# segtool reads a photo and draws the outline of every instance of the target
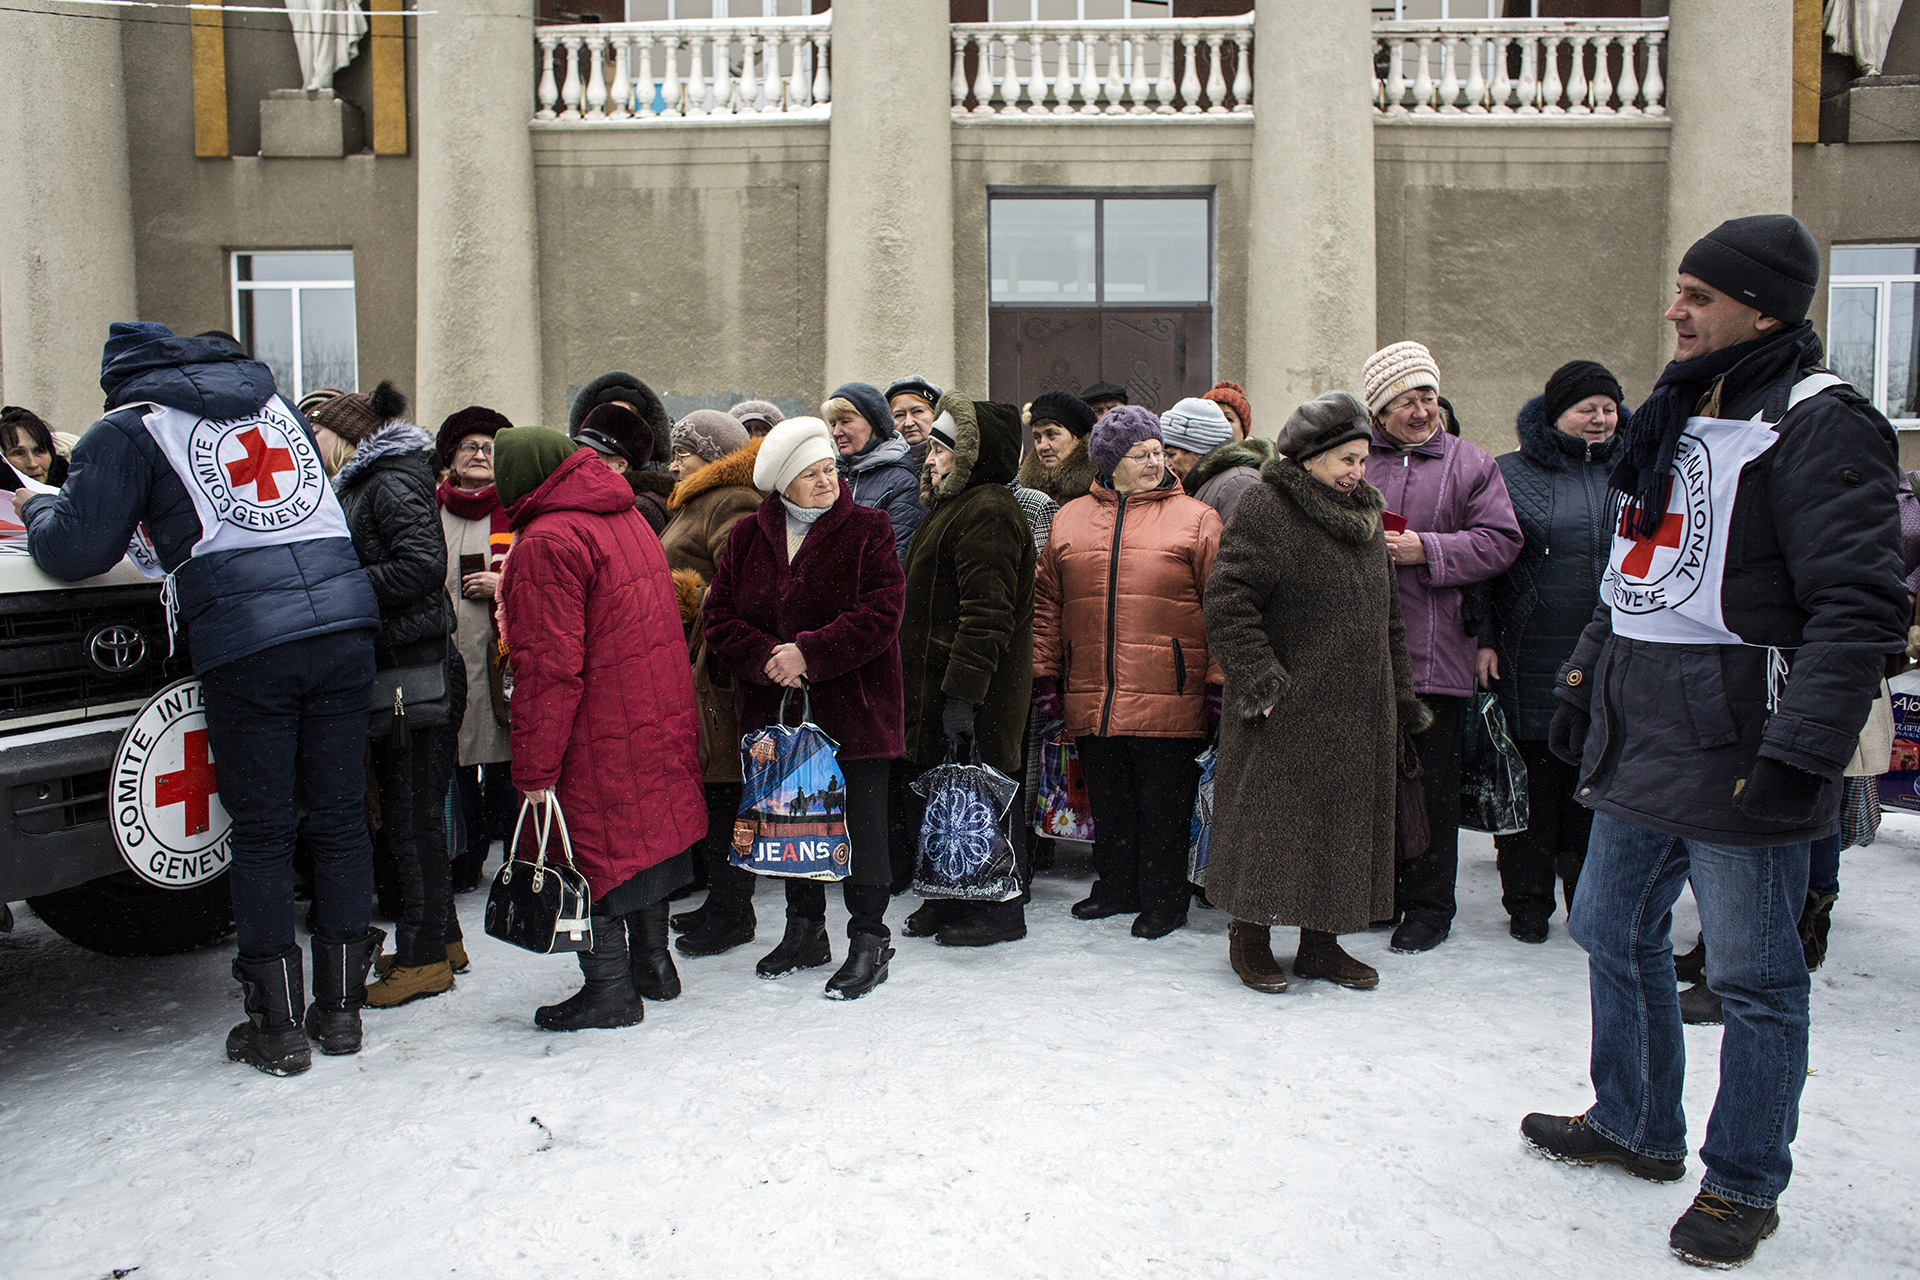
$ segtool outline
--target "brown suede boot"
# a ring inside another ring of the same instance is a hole
[[[1229,924],[1229,957],[1231,965],[1244,984],[1255,990],[1267,993],[1279,993],[1287,990],[1287,979],[1284,971],[1271,952],[1270,927],[1234,919]]]
[[[462,939],[446,943],[446,950],[449,967],[454,974],[466,973],[470,967],[470,960]],[[378,956],[374,962],[375,970],[383,980],[392,972],[398,963],[397,953],[387,953]]]
[[[393,1007],[413,1000],[441,994],[453,987],[454,977],[450,965],[443,960],[437,963],[413,967],[394,965],[380,980],[366,986],[366,1005],[377,1008]]]
[[[1376,988],[1379,978],[1377,971],[1353,958],[1339,946],[1336,935],[1302,928],[1300,932],[1300,943],[1295,962],[1295,976],[1302,978],[1321,978],[1352,989],[1361,990]]]

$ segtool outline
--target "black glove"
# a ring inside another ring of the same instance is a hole
[[[1556,709],[1549,728],[1548,746],[1552,755],[1569,765],[1579,767],[1582,761],[1584,742],[1590,727],[1591,717],[1586,710],[1562,701]]]
[[[972,702],[948,697],[942,710],[942,731],[957,760],[964,763],[970,759],[975,735],[976,707]]]
[[[1760,821],[1799,826],[1810,822],[1820,805],[1829,782],[1820,776],[1766,756],[1759,756],[1744,786],[1736,795],[1735,805],[1744,815]]]

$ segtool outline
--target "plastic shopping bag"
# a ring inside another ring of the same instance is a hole
[[[1094,840],[1092,813],[1083,773],[1072,739],[1065,733],[1063,721],[1049,723],[1043,734],[1039,784],[1034,801],[1033,830],[1041,836],[1086,841]]]
[[[948,762],[934,767],[910,785],[916,793],[926,798],[926,812],[918,840],[912,890],[923,898],[1002,902],[1018,897],[1022,891],[1012,842],[1019,784],[991,766]]]
[[[1460,789],[1460,826],[1496,835],[1511,834],[1526,830],[1530,819],[1526,769],[1517,747],[1508,735],[1502,709],[1492,692],[1477,693],[1462,726]]]
[[[1207,867],[1210,859],[1210,843],[1217,749],[1210,744],[1196,759],[1201,771],[1196,799],[1190,823],[1189,840],[1189,868],[1188,881],[1204,888]]]
[[[795,728],[785,725],[787,696],[783,695],[779,722],[741,739],[743,790],[741,806],[734,828],[730,862],[758,874],[829,881],[844,880],[850,872],[850,841],[845,821],[846,787],[836,758],[837,744],[810,719],[810,702],[803,691],[802,723]]]

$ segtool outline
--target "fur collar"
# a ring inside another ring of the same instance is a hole
[[[952,415],[955,431],[954,462],[951,470],[936,488],[931,478],[931,471],[924,462],[920,469],[919,492],[922,506],[929,512],[942,500],[958,496],[968,487],[980,449],[980,429],[977,411],[973,401],[968,397],[950,392],[940,398],[937,411]]]
[[[1041,492],[1062,506],[1076,498],[1086,495],[1095,485],[1095,473],[1087,453],[1086,437],[1077,438],[1068,456],[1056,467],[1049,468],[1034,454],[1029,454],[1022,464],[1018,476],[1020,485]]]
[[[669,510],[677,511],[695,498],[719,488],[741,486],[753,489],[753,469],[764,437],[755,437],[745,446],[704,467],[676,485],[668,502]]]
[[[1227,471],[1240,467],[1258,468],[1274,456],[1274,448],[1271,442],[1256,437],[1243,441],[1229,441],[1215,448],[1194,464],[1185,478],[1184,485],[1189,493],[1195,493],[1206,483]]]
[[[421,453],[432,450],[433,440],[423,429],[405,419],[394,419],[365,437],[334,478],[335,490],[342,490],[357,482],[375,463],[383,459]]]
[[[1313,478],[1301,465],[1283,457],[1274,457],[1261,467],[1261,478],[1285,495],[1302,514],[1338,540],[1358,544],[1380,536],[1382,529],[1380,515],[1385,506],[1383,495],[1369,483],[1362,481],[1350,495],[1343,495]]]
[[[1560,470],[1583,462],[1610,463],[1616,445],[1631,420],[1631,412],[1622,404],[1619,411],[1619,428],[1614,437],[1606,442],[1589,447],[1585,441],[1568,435],[1546,421],[1544,395],[1533,397],[1522,406],[1516,418],[1516,432],[1522,457],[1546,470]]]

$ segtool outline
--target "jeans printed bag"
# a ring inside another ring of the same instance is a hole
[[[778,722],[743,738],[741,744],[743,791],[730,854],[730,863],[762,875],[830,881],[844,880],[850,873],[850,841],[845,821],[846,787],[836,756],[837,744],[810,719],[810,701],[802,688],[802,721],[796,728],[785,725],[788,695],[783,695]]]

